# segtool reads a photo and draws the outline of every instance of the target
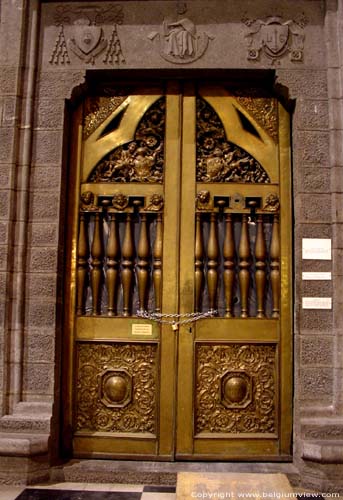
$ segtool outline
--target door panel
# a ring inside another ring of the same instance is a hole
[[[70,229],[67,252],[65,350],[64,405],[64,447],[76,456],[131,457],[157,459],[282,459],[290,454],[291,410],[291,228],[289,168],[289,119],[287,113],[274,97],[240,89],[233,92],[226,86],[205,86],[172,82],[165,87],[115,89],[110,96],[91,95],[75,113],[69,207]]]

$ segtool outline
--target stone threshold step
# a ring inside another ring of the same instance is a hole
[[[181,472],[212,473],[256,473],[260,474],[265,473],[282,473],[287,475],[294,484],[298,484],[299,480],[299,474],[295,466],[290,463],[262,463],[196,462],[167,462],[102,460],[82,459],[78,460],[74,459],[60,466],[53,467],[51,471],[51,480],[58,482],[85,482],[104,483],[109,482],[133,484],[158,484],[175,485],[177,474]]]

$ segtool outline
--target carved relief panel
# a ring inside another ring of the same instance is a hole
[[[196,434],[207,433],[275,433],[277,429],[276,397],[275,392],[277,365],[275,345],[242,345],[238,344],[222,345],[216,345],[196,344],[196,358],[196,390],[195,429]]]
[[[89,182],[138,182],[161,183],[163,179],[164,149],[165,109],[165,99],[161,98],[153,105],[149,109],[144,115],[135,131],[134,140],[116,148],[105,156],[96,166],[90,175]],[[107,134],[105,130],[102,134]],[[125,108],[122,113],[125,114]],[[118,114],[116,118],[118,121]]]
[[[49,62],[52,65],[63,65],[70,64],[73,56],[84,63],[93,65],[100,59],[102,63],[111,65],[125,62],[117,29],[118,25],[122,24],[123,20],[123,11],[121,5],[113,5],[106,7],[83,5],[84,6],[61,5],[55,8],[54,17],[54,21],[57,33],[54,45],[51,51]]]
[[[77,372],[76,427],[76,433],[107,432],[138,433],[147,432],[155,434],[156,430],[158,354],[157,344],[132,344],[79,343],[77,353]]]
[[[197,101],[197,171],[196,173],[197,181],[206,182],[248,182],[269,183],[270,179],[267,173],[259,163],[249,154],[241,148],[228,141],[221,121],[213,109],[205,100],[198,98]],[[258,133],[250,123],[250,130],[258,136]],[[242,120],[244,120],[244,115],[242,115]]]

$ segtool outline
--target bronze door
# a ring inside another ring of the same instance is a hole
[[[292,398],[291,321],[291,232],[289,115],[275,97],[258,91],[233,90],[230,85],[216,86],[171,83],[165,86],[142,89],[125,87],[88,97],[75,113],[71,167],[69,214],[68,269],[66,292],[64,407],[64,447],[76,456],[126,457],[160,459],[198,459],[219,460],[284,459],[290,455]]]

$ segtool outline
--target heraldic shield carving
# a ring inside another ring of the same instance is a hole
[[[303,17],[298,21],[291,20],[283,21],[282,17],[278,16],[274,16],[263,20],[242,19],[250,30],[246,36],[248,43],[248,60],[259,60],[261,52],[274,61],[281,57],[286,53],[290,53],[290,59],[293,61],[302,61],[305,36],[303,30],[308,21]]]
[[[54,16],[54,24],[60,29],[49,59],[49,64],[69,64],[73,62],[70,57],[72,53],[85,63],[89,63],[94,64],[99,55],[103,54],[102,63],[108,64],[126,62],[122,54],[121,45],[116,26],[123,23],[123,14],[122,7],[118,5],[113,5],[107,8],[97,7],[77,7],[60,5],[56,8]]]

